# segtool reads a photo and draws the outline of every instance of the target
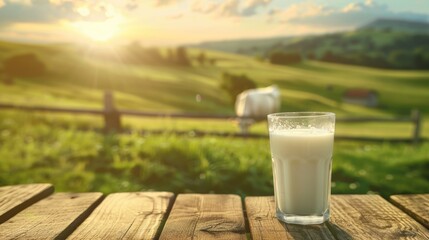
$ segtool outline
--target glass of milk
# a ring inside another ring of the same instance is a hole
[[[286,112],[284,113],[276,113],[268,115],[268,120],[274,184],[274,190],[276,206],[276,215],[279,220],[287,223],[307,225],[308,224],[319,224],[324,222],[329,219],[330,213],[331,174],[332,158],[335,124],[335,114],[327,112]]]

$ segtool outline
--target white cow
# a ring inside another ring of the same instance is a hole
[[[266,115],[271,113],[278,112],[280,108],[281,103],[280,92],[277,86],[273,85],[265,88],[251,89],[244,91],[237,96],[235,106],[235,112],[238,117],[266,117]],[[243,133],[247,133],[248,128],[254,121],[250,119],[240,119],[239,122],[240,131]]]

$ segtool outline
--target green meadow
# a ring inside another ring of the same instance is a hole
[[[429,138],[428,112],[429,71],[384,70],[311,61],[289,66],[272,65],[261,59],[198,49],[189,49],[188,54],[193,66],[155,66],[124,63],[121,51],[106,46],[88,47],[65,45],[27,45],[1,42],[0,47],[0,61],[20,53],[33,53],[48,67],[45,75],[33,78],[15,78],[12,85],[0,83],[0,102],[27,105],[39,105],[81,108],[102,108],[103,90],[113,90],[117,108],[157,112],[169,112],[234,114],[233,106],[228,96],[219,86],[223,72],[248,75],[260,87],[276,84],[282,92],[282,111],[332,111],[339,117],[384,117],[409,116],[412,109],[419,109],[424,115],[422,135]],[[78,116],[69,114],[35,113],[1,109],[0,114],[0,180],[0,185],[36,182],[52,182],[59,191],[100,191],[104,192],[146,190],[163,190],[177,192],[199,192],[236,193],[244,195],[272,195],[272,175],[268,139],[246,139],[227,137],[195,137],[192,130],[239,132],[234,121],[122,117],[124,128],[128,130],[128,134],[102,134],[103,123],[101,116]],[[376,192],[385,196],[395,193],[420,193],[429,190],[429,142],[413,145],[405,143],[339,141],[335,143],[332,189],[334,193],[361,193]],[[336,134],[344,136],[391,137],[410,137],[413,130],[411,123],[337,123]],[[343,103],[342,96],[346,88],[371,88],[379,93],[379,107],[369,108]],[[254,124],[250,132],[267,134],[266,123]],[[195,58],[202,52],[215,63],[200,64]],[[166,130],[162,135],[139,134],[140,130]],[[188,131],[186,135],[174,135],[173,130]]]

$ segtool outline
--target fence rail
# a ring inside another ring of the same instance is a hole
[[[206,114],[184,113],[173,113],[151,112],[133,110],[119,109],[115,107],[113,95],[111,92],[106,92],[104,96],[103,109],[89,109],[56,107],[42,106],[27,106],[14,104],[0,103],[0,109],[11,109],[29,111],[61,113],[102,115],[104,119],[104,129],[107,131],[121,131],[121,116],[132,116],[152,118],[172,118],[195,119],[208,119],[233,120],[250,119],[256,121],[263,121],[267,118],[258,118],[240,117],[233,115],[218,115]],[[383,118],[365,117],[337,118],[336,122],[345,122],[349,123],[360,122],[411,122],[414,126],[411,137],[412,138],[397,138],[393,139],[361,137],[343,136],[336,136],[337,139],[352,140],[377,141],[403,141],[417,143],[422,140],[421,131],[422,116],[418,110],[413,110],[410,117]],[[235,133],[215,132],[193,131],[193,134],[197,136],[210,135],[239,137],[258,138],[267,136],[263,134],[247,133]],[[189,134],[189,131],[175,131],[179,134]],[[162,130],[158,131],[142,131],[144,132],[159,133],[163,132]]]

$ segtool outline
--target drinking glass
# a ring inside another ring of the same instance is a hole
[[[268,122],[270,145],[272,159],[272,163],[276,209],[276,217],[280,220],[287,223],[307,225],[308,224],[319,224],[324,222],[329,219],[330,213],[331,176],[335,123],[335,114],[328,112],[285,112],[283,113],[274,113],[267,116]]]

